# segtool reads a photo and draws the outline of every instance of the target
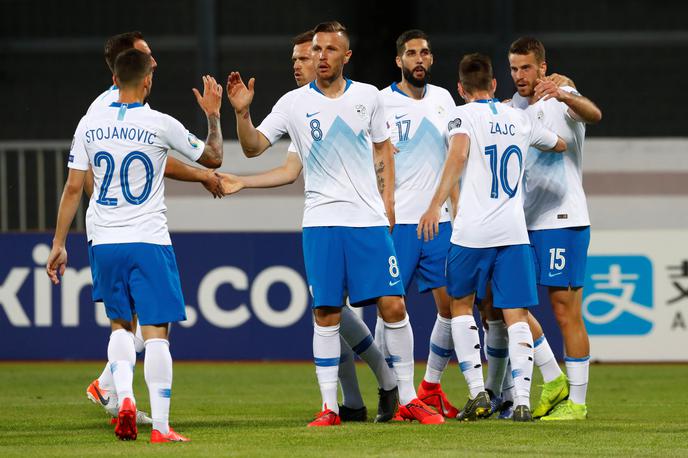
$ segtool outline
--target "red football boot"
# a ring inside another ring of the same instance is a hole
[[[339,415],[330,409],[325,405],[325,409],[317,414],[315,419],[306,426],[310,427],[335,426],[341,424],[341,420]]]
[[[426,382],[424,379],[417,390],[418,398],[426,404],[434,408],[445,417],[455,419],[460,411],[449,402],[439,383],[435,384]]]
[[[119,414],[117,419],[117,423],[115,427],[115,435],[122,440],[136,440],[137,436],[137,428],[136,424],[137,412],[136,406],[131,398],[125,398],[120,405]]]
[[[189,442],[191,440],[177,433],[170,427],[168,433],[166,434],[161,433],[160,430],[152,429],[150,442],[153,443],[179,442]]]
[[[444,423],[444,417],[433,409],[417,398],[405,405],[400,405],[397,416],[394,420],[399,420],[418,421],[422,424],[439,424]]]

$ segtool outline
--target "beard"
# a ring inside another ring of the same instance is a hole
[[[405,79],[407,81],[414,87],[420,88],[424,87],[429,79],[430,75],[430,69],[423,69],[425,70],[424,74],[424,78],[419,80],[420,79],[415,78],[413,74],[414,70],[419,67],[413,67],[415,68],[410,70],[403,66],[402,72]]]

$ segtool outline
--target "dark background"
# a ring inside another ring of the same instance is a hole
[[[347,77],[383,87],[400,77],[394,62],[396,37],[407,28],[421,28],[430,35],[436,62],[433,68],[433,82],[455,93],[458,60],[465,53],[479,51],[491,55],[495,64],[499,98],[510,97],[513,91],[506,58],[509,42],[522,35],[532,35],[544,41],[550,70],[572,76],[581,92],[600,105],[605,121],[588,129],[588,136],[688,136],[684,112],[687,98],[682,83],[688,67],[688,2],[667,1],[557,0],[514,2],[509,0],[396,2],[382,1],[316,2],[312,1],[134,0],[107,1],[95,0],[0,0],[0,140],[69,139],[90,102],[112,83],[101,53],[106,37],[129,30],[142,30],[159,65],[150,103],[157,109],[172,115],[203,137],[206,126],[189,88],[200,85],[200,74],[211,73],[224,82],[229,71],[238,70],[246,77],[257,77],[256,92],[252,113],[255,121],[261,120],[281,94],[295,87],[291,72],[291,37],[325,20],[337,19],[348,27],[352,36],[353,59],[346,69]],[[231,108],[225,102],[224,113],[225,138],[235,138]]]

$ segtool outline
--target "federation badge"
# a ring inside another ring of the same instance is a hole
[[[462,122],[460,118],[455,118],[455,119],[449,122],[448,125],[448,130],[450,131],[453,129],[458,128],[461,126]]]
[[[544,116],[544,112],[541,110],[540,109],[537,113],[537,118],[538,120],[542,120]]]
[[[360,104],[356,105],[355,108],[356,112],[362,119],[366,119],[367,117],[367,109],[364,105]]]
[[[443,117],[445,116],[446,112],[446,111],[443,106],[439,105],[441,106],[437,106],[436,113],[437,111],[438,116]]]

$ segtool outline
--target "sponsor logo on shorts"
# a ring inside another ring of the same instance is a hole
[[[389,286],[393,286],[399,283],[402,280],[398,280],[393,282],[391,281],[389,281]]]
[[[653,281],[653,267],[650,259],[644,256],[589,256],[587,263],[586,275],[583,295],[582,312],[589,335],[641,335],[648,334],[654,326]]]

